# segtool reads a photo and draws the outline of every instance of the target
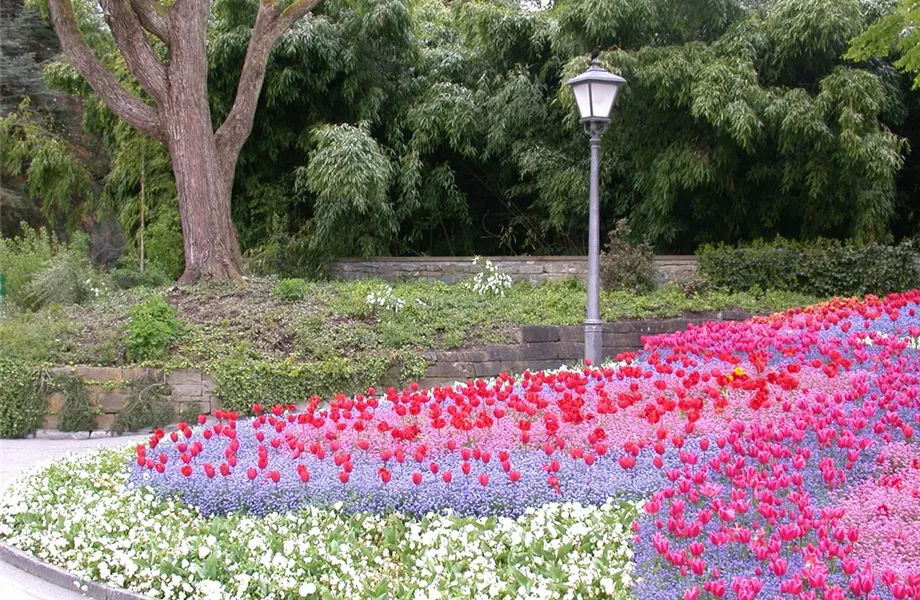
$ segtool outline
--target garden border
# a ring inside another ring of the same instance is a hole
[[[127,590],[111,587],[88,580],[40,560],[30,553],[21,550],[4,542],[0,541],[0,561],[17,568],[58,587],[72,591],[76,590],[73,582],[80,581],[81,587],[78,592],[88,597],[98,600],[150,600],[149,598]]]

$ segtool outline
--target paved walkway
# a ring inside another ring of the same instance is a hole
[[[150,436],[94,437],[87,439],[40,439],[0,440],[0,490],[4,490],[13,481],[36,463],[65,456],[70,453],[83,451],[103,446],[134,444],[146,439]],[[67,590],[47,583],[11,565],[0,561],[0,589],[4,600],[78,600],[85,597],[74,590]]]

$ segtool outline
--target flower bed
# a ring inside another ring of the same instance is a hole
[[[51,466],[19,484],[0,506],[0,538],[74,572],[152,595],[169,597],[528,598],[835,598],[920,598],[920,531],[920,449],[913,429],[920,423],[920,292],[911,292],[882,299],[844,300],[741,323],[716,323],[646,339],[646,350],[602,368],[533,373],[441,388],[338,397],[322,409],[317,398],[303,412],[279,405],[248,418],[221,412],[218,422],[160,432],[128,454],[111,450]]]

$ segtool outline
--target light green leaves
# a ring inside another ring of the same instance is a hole
[[[381,241],[396,233],[398,226],[388,195],[393,169],[389,160],[365,127],[356,127],[343,124],[321,126],[314,129],[310,136],[315,149],[311,152],[308,166],[298,170],[295,187],[309,192],[315,197],[314,210],[315,236],[313,244],[339,248],[345,253],[351,252],[367,256],[381,248]]]
[[[920,0],[900,0],[893,12],[884,16],[851,42],[846,58],[862,62],[873,56],[882,57],[897,56],[894,64],[897,68],[907,73],[914,74],[913,85],[914,89],[920,89]]]

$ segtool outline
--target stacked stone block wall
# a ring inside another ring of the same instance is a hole
[[[377,278],[392,282],[396,281],[417,279],[438,280],[451,283],[467,278],[478,272],[479,267],[473,264],[473,257],[382,257],[365,259],[341,259],[330,263],[329,274],[333,278],[347,280]],[[587,273],[587,259],[583,256],[550,256],[536,257],[519,256],[515,257],[488,257],[515,281],[527,281],[535,283],[568,277],[574,277],[585,280]],[[673,281],[686,278],[696,273],[696,256],[655,256],[655,265],[660,282]]]
[[[208,414],[218,406],[213,378],[197,369],[179,369],[165,373],[161,370],[141,367],[127,368],[80,366],[68,366],[51,369],[53,375],[79,378],[84,381],[90,399],[98,408],[97,423],[99,429],[109,429],[117,415],[136,391],[136,385],[154,385],[158,383],[164,386],[177,414],[190,406],[200,413]],[[48,397],[48,411],[45,421],[45,428],[54,429],[58,424],[59,414],[65,400],[64,394],[56,393]]]
[[[553,369],[565,364],[574,364],[582,360],[584,355],[584,327],[577,326],[530,326],[518,328],[513,343],[489,345],[473,349],[425,353],[430,365],[426,377],[419,383],[424,387],[450,384],[471,379],[493,377],[503,373],[520,373],[526,370]],[[158,381],[165,385],[177,413],[191,407],[198,413],[208,414],[219,408],[214,381],[208,374],[196,369],[180,369],[166,373],[158,369],[74,366],[53,368],[53,374],[82,378],[86,383],[90,398],[101,410],[98,420],[99,429],[108,429],[133,392],[135,381]],[[738,311],[724,311],[716,313],[691,315],[673,319],[623,320],[604,324],[603,335],[604,356],[613,357],[620,353],[642,349],[642,336],[681,331],[691,324],[698,325],[706,321],[725,320],[737,321],[749,318],[749,314]],[[45,424],[46,428],[56,428],[64,399],[61,394],[53,394],[49,399],[49,412]]]
[[[564,364],[575,364],[584,358],[584,326],[531,326],[519,328],[517,343],[489,345],[479,349],[438,352],[425,355],[431,363],[425,379],[420,383],[424,387],[443,385],[475,378],[496,376],[503,372],[510,373],[520,373],[528,369],[533,370],[557,368]],[[739,311],[723,311],[718,313],[703,314],[671,319],[637,320],[625,320],[604,324],[603,335],[604,357],[614,357],[620,353],[642,349],[642,337],[651,335],[681,331],[691,324],[698,325],[707,321],[723,320],[738,321],[750,318],[749,314]]]

